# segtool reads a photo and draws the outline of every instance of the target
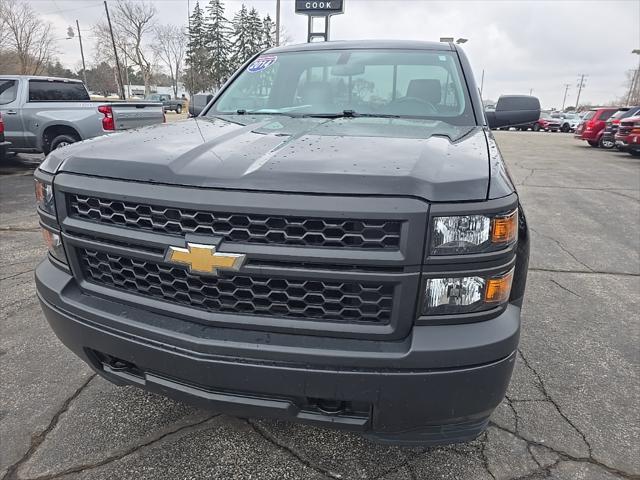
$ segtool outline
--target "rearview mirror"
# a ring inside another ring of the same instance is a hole
[[[365,68],[363,64],[346,64],[342,65],[336,65],[331,68],[331,76],[353,76],[360,75],[364,74]]]
[[[501,96],[496,104],[495,111],[486,111],[485,114],[490,128],[497,128],[530,123],[537,121],[540,117],[540,103],[537,97],[522,95],[510,95],[506,96]]]

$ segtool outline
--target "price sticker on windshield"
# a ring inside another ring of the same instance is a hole
[[[269,55],[267,56],[262,56],[258,58],[249,66],[247,70],[251,73],[256,73],[261,72],[265,70],[271,66],[276,63],[278,57],[273,55]]]

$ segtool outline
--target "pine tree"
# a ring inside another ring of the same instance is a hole
[[[232,47],[231,63],[234,71],[236,69],[252,56],[252,48],[248,25],[248,12],[246,7],[243,3],[241,9],[234,16],[232,23],[234,41]]]
[[[196,93],[210,89],[212,85],[210,72],[208,67],[210,64],[210,58],[205,40],[205,27],[202,9],[197,1],[194,10],[190,18],[187,49],[186,56],[186,63],[188,67],[185,72],[185,83],[190,93]]]
[[[256,9],[252,8],[248,14],[247,27],[249,42],[249,46],[250,56],[254,55],[264,49],[263,32],[263,23]]]
[[[272,20],[270,16],[267,14],[263,21],[262,28],[262,34],[263,48],[266,49],[271,48],[275,46],[275,24]]]
[[[216,88],[219,88],[226,80],[231,72],[230,58],[231,42],[231,28],[224,14],[225,9],[222,0],[210,0],[207,8],[208,16],[205,26],[205,42],[211,62],[210,66],[211,78]]]

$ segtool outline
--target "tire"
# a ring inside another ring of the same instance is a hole
[[[62,134],[53,138],[50,144],[49,151],[53,151],[54,150],[79,141],[79,138],[72,135],[66,134]]]
[[[596,141],[588,141],[588,144],[592,147],[597,148],[599,145],[600,144]]]
[[[181,114],[182,112],[182,107],[181,105],[177,105],[176,110],[175,109],[176,114]]]
[[[539,124],[537,123],[533,125],[533,131],[537,132],[541,130],[541,128]]]
[[[567,125],[566,123],[562,125],[561,130],[562,132],[566,133],[570,131],[570,127],[568,123]]]
[[[640,150],[632,150],[628,152],[631,156],[638,157],[640,157]]]
[[[615,145],[615,143],[613,141],[607,140],[604,139],[604,136],[602,136],[599,141],[599,147],[601,148],[610,150],[611,148],[612,150]]]

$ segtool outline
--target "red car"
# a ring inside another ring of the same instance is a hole
[[[598,147],[606,126],[606,122],[613,114],[619,110],[618,108],[610,108],[601,108],[590,110],[584,118],[582,123],[577,128],[575,132],[575,137],[588,142],[593,147]]]
[[[5,137],[4,133],[5,129],[1,114],[0,115],[0,160],[4,160],[6,153],[7,148],[10,144],[10,142],[6,141],[5,142]]]
[[[636,117],[631,117],[621,120],[618,130],[615,136],[615,144],[620,150],[628,152],[635,156],[640,155],[640,116],[634,116]]]

